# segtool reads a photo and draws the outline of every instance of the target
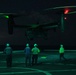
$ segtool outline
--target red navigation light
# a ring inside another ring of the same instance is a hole
[[[68,14],[69,13],[69,9],[67,8],[68,9],[64,9],[64,14]]]

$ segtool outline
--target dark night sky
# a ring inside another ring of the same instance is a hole
[[[30,12],[30,15],[28,16],[23,16],[15,19],[16,24],[23,24],[36,23],[38,17],[39,17],[40,23],[48,22],[49,21],[51,22],[57,19],[58,20],[57,18],[60,18],[57,16],[56,18],[55,14],[53,17],[50,12],[50,14],[49,14],[46,13],[45,16],[43,11],[41,14],[38,12],[39,13],[32,12],[34,11],[41,11],[45,9],[58,6],[71,5],[76,5],[76,1],[74,0],[67,0],[69,1],[65,0],[0,0],[0,11],[1,13],[6,12],[4,13],[9,12],[13,13],[26,12],[26,11]],[[25,30],[23,29],[14,29],[14,33],[13,35],[9,35],[7,31],[7,19],[6,19],[2,17],[0,17],[0,45],[4,45],[6,42],[10,42],[13,45],[24,45],[29,41],[27,40],[26,39],[24,32],[25,34]],[[76,43],[76,20],[75,18],[76,14],[72,14],[74,15],[69,15],[68,14],[67,19],[65,23],[65,31],[63,35],[63,44],[69,46],[74,45],[75,47]],[[41,45],[59,45],[60,43],[60,30],[57,30],[57,32],[49,31],[48,34],[48,38],[49,39],[45,40],[42,38],[36,38],[33,40],[28,42],[31,44],[36,43],[37,43]],[[28,14],[27,12],[26,15]]]

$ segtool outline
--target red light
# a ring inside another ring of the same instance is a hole
[[[64,12],[64,14],[68,14],[69,13],[69,9],[65,9]]]

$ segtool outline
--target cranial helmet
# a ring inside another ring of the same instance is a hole
[[[28,47],[29,45],[27,42],[26,46]]]
[[[62,43],[60,46],[63,47]]]
[[[7,43],[6,46],[9,46],[9,43]]]
[[[36,44],[34,44],[34,47],[39,46]]]

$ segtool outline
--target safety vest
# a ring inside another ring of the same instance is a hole
[[[40,51],[39,48],[35,47],[33,48],[32,49],[32,54],[39,54]]]
[[[64,53],[64,48],[62,47],[59,49],[59,53]]]

